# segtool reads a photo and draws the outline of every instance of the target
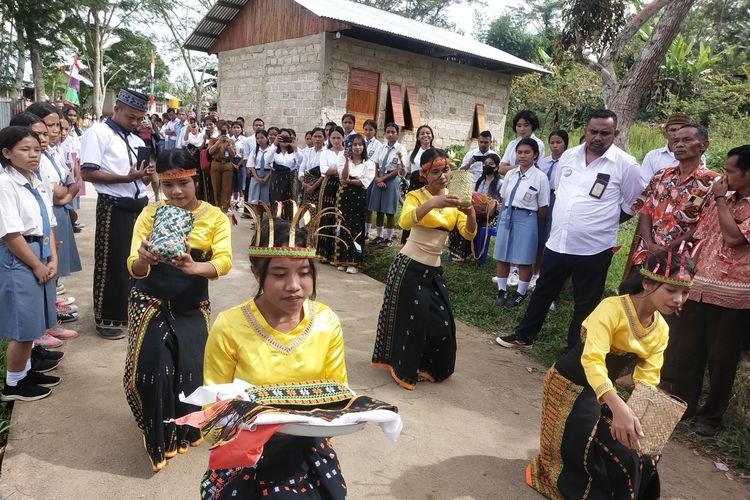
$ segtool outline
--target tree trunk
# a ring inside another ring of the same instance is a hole
[[[14,88],[20,93],[23,88],[23,80],[27,58],[26,53],[26,46],[24,30],[26,28],[16,20],[15,30],[17,35],[17,66],[15,75]]]
[[[103,77],[103,65],[101,39],[101,28],[98,16],[94,13],[94,23],[92,37],[92,46],[93,64],[91,68],[92,75],[93,89],[92,94],[94,113],[97,120],[103,113],[104,90]]]
[[[37,40],[34,28],[31,26],[26,26],[26,36],[31,60],[33,80],[35,91],[35,102],[46,101],[47,97],[45,90],[45,86],[44,77],[42,71],[41,57],[38,40]]]
[[[665,9],[646,44],[633,65],[624,77],[610,101],[605,90],[605,100],[608,108],[617,113],[619,120],[618,128],[620,132],[615,144],[627,151],[629,129],[634,119],[642,97],[648,85],[652,83],[667,52],[679,29],[695,0],[672,0]]]

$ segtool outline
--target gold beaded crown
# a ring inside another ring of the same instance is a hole
[[[249,214],[254,221],[256,229],[253,242],[248,249],[249,257],[270,258],[274,257],[308,259],[317,257],[317,242],[319,237],[327,237],[335,239],[345,244],[338,236],[333,235],[321,234],[321,229],[328,228],[335,228],[339,230],[347,230],[340,223],[342,217],[340,211],[334,207],[327,208],[312,215],[313,205],[306,203],[298,207],[292,199],[285,202],[277,202],[277,217],[281,213],[284,207],[289,206],[294,214],[290,223],[288,242],[275,242],[274,225],[274,214],[270,206],[264,202],[259,202],[267,216],[268,234],[268,241],[266,245],[261,244],[261,230],[264,219],[256,213],[253,207],[246,204]],[[297,232],[300,227],[307,227],[307,240],[305,246],[298,246],[296,242]],[[327,215],[333,217],[336,224],[320,225],[322,218]]]

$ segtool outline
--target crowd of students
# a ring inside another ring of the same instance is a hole
[[[656,498],[659,492],[656,458],[637,456],[639,424],[614,390],[613,356],[635,361],[632,380],[660,387],[687,400],[698,433],[713,437],[727,408],[750,313],[750,145],[729,150],[723,176],[706,169],[707,131],[681,114],[670,115],[665,126],[666,149],[648,154],[649,178],[633,157],[614,145],[618,116],[604,109],[591,113],[580,145],[568,149],[568,132],[556,129],[547,136],[550,155],[544,157],[545,143],[534,135],[540,123],[533,111],[521,110],[511,121],[517,135],[501,156],[492,149],[492,132],[483,131],[457,168],[472,172],[475,192],[468,206],[449,192],[452,169],[447,153],[435,147],[432,127],[419,126],[411,154],[399,141],[400,127],[388,122],[379,141],[377,122],[366,120],[359,135],[353,113],[304,133],[304,146],[293,129],[269,127],[258,117],[246,134],[243,119],[224,121],[214,112],[201,119],[173,109],[154,140],[154,127],[145,121],[146,97],[128,89],[119,94],[113,117],[82,133],[75,109],[35,103],[0,132],[0,237],[0,300],[9,307],[0,320],[0,334],[9,340],[3,401],[45,398],[60,379],[48,374],[60,362],[62,342],[78,334],[61,326],[80,313],[58,279],[82,269],[75,242],[77,198],[87,179],[98,191],[93,308],[99,335],[112,340],[128,336],[125,388],[129,405],[143,434],[154,472],[203,439],[194,430],[168,422],[195,409],[176,400],[180,391],[188,393],[203,383],[229,382],[227,373],[246,372],[250,383],[301,381],[314,375],[346,382],[340,324],[329,308],[315,302],[315,259],[351,274],[359,272],[366,248],[393,246],[402,187],[409,183],[398,221],[405,243],[389,270],[371,364],[387,369],[396,383],[411,391],[422,381],[441,382],[453,374],[457,347],[454,320],[440,257],[448,240],[451,259],[484,263],[493,234],[498,307],[517,307],[531,294],[525,316],[514,333],[495,339],[504,348],[531,346],[564,282],[572,276],[574,310],[567,336],[567,350],[545,378],[541,452],[527,470],[527,483],[550,498],[580,496],[586,491],[613,491],[639,498]],[[255,227],[252,268],[260,287],[254,299],[220,315],[210,334],[208,280],[226,275],[232,264],[230,220],[237,215],[252,219]],[[152,252],[150,238],[157,211],[166,204],[192,212],[193,225],[187,251],[165,262]],[[601,301],[619,225],[637,213],[639,222],[620,296]],[[305,357],[306,376],[268,354],[263,371],[238,354],[245,339],[234,330],[238,323],[251,327],[266,348]],[[209,471],[203,484],[206,499],[249,489],[247,471]],[[311,212],[310,237],[298,230],[299,204]],[[323,348],[305,344],[317,315]],[[137,147],[151,148],[156,161],[136,166]],[[706,364],[710,375],[709,396],[701,408],[698,404]],[[273,224],[289,245],[270,244]],[[146,186],[153,185],[158,203],[147,205]],[[545,437],[551,433],[569,436],[555,443]],[[599,436],[593,451],[587,443],[591,435]]]

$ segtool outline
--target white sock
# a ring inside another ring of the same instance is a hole
[[[387,228],[386,231],[386,239],[388,240],[392,240],[393,238],[394,228]]]
[[[6,385],[13,387],[17,386],[18,382],[23,379],[26,375],[26,370],[18,372],[14,372],[8,371],[6,374]]]
[[[31,359],[29,358],[25,366],[24,373],[25,375],[31,368]]]
[[[366,236],[370,234],[369,233],[371,228],[371,223],[365,223],[365,234]]]
[[[519,280],[519,282],[517,290],[520,295],[525,295],[527,292],[529,286],[529,282],[525,282]]]
[[[498,291],[506,291],[507,287],[507,282],[508,278],[506,276],[505,278],[497,277],[497,283]]]
[[[382,237],[383,231],[383,227],[381,226],[377,226],[376,229],[376,233],[377,237]]]

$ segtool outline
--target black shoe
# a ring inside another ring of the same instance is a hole
[[[78,313],[76,312],[57,312],[57,318],[61,323],[65,323],[77,321],[78,319]]]
[[[125,333],[123,329],[114,327],[103,327],[97,326],[96,328],[97,334],[101,337],[105,339],[112,340],[117,340],[125,337]]]
[[[494,305],[498,307],[503,307],[508,299],[509,293],[505,290],[498,290],[496,299],[494,301]]]
[[[35,345],[32,349],[31,357],[32,361],[36,358],[36,359],[41,360],[45,360],[60,361],[64,357],[64,353],[60,351],[51,351],[47,349],[40,345]]]
[[[516,307],[522,303],[525,299],[527,295],[522,295],[516,291],[514,291],[513,295],[507,298],[505,302],[505,307],[512,308]]]
[[[25,378],[31,383],[43,387],[52,387],[58,385],[61,381],[60,377],[52,376],[41,373],[32,369],[27,374]]]
[[[384,240],[384,238],[377,236],[373,241],[372,239],[372,244],[378,245],[382,243]]]
[[[383,239],[378,245],[384,248],[392,247],[393,243],[392,239]]]
[[[718,429],[704,422],[696,421],[694,427],[696,433],[701,436],[713,438],[718,433]]]
[[[521,338],[515,334],[506,336],[500,337],[496,337],[496,343],[502,346],[507,348],[524,347],[533,347],[533,342],[526,340]]]
[[[54,360],[46,359],[35,359],[32,355],[31,364],[31,370],[40,373],[45,373],[54,370],[58,366],[59,362]]]
[[[28,375],[15,386],[5,386],[0,396],[0,400],[5,401],[35,401],[47,397],[52,391],[48,388],[39,386],[28,381]]]

